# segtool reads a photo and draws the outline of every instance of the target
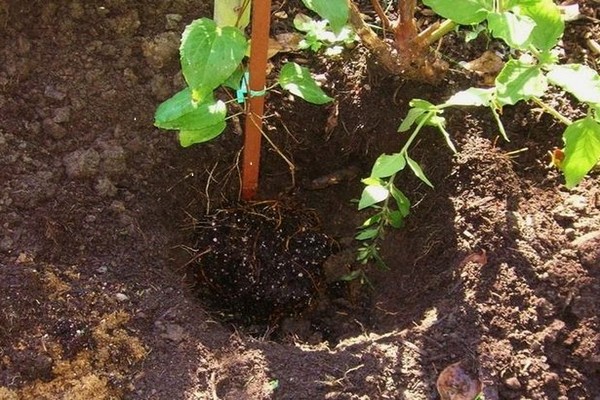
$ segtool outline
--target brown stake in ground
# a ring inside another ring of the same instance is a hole
[[[249,200],[255,196],[257,191],[260,159],[261,135],[264,104],[264,92],[266,81],[266,69],[270,22],[270,14],[271,0],[253,2],[252,11],[252,28],[249,72],[250,72],[249,85],[250,98],[245,127],[245,139],[243,155],[242,184],[242,199]]]

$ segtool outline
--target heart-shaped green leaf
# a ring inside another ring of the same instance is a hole
[[[318,104],[324,104],[332,101],[333,99],[325,94],[312,77],[309,70],[293,62],[290,62],[285,64],[281,70],[278,81],[281,87],[295,95],[311,103]]]
[[[566,179],[566,186],[571,189],[578,184],[585,176],[600,160],[600,124],[590,117],[586,117],[571,124],[564,132],[563,137],[565,144],[564,152],[565,156],[561,166]]]
[[[496,95],[498,102],[502,105],[513,105],[522,100],[526,100],[532,97],[539,97],[543,95],[547,88],[547,80],[545,76],[538,65],[532,65],[516,60],[511,60],[505,64],[505,66],[496,78]]]
[[[596,71],[589,67],[579,64],[566,64],[564,65],[557,65],[551,66],[550,70],[547,75],[548,79],[551,83],[560,87],[574,95],[580,101],[600,105],[600,76]]]
[[[484,20],[489,12],[493,11],[493,0],[424,0],[423,3],[434,10],[438,15],[451,20],[459,24],[466,25],[471,25],[476,24]]]
[[[233,74],[245,55],[248,45],[244,34],[237,28],[229,26],[219,27],[210,19],[203,18],[194,21],[187,26],[182,36],[180,51],[182,71],[186,81],[192,90],[194,100],[201,103],[214,89],[223,83]]]
[[[349,8],[347,0],[302,0],[306,7],[314,11],[323,18],[328,20],[334,32],[339,32],[343,26],[347,23],[349,14]]]
[[[371,177],[375,177],[380,178],[388,177],[396,173],[404,168],[406,164],[406,161],[401,153],[397,153],[391,155],[383,154],[378,157],[373,166],[371,174]]]

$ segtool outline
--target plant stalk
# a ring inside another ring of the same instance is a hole
[[[532,97],[531,99],[546,112],[548,113],[567,126],[571,125],[572,121],[553,108],[536,97]]]

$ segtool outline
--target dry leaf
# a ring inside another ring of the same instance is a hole
[[[325,128],[325,132],[327,136],[327,140],[329,139],[334,130],[338,125],[339,110],[339,106],[337,102],[335,102],[330,108],[330,110],[329,115],[327,119]]]
[[[495,52],[487,50],[479,58],[463,64],[464,68],[475,73],[481,77],[482,77],[484,83],[492,86],[497,75],[502,69],[504,67],[504,63],[500,56],[498,56]]]
[[[440,374],[437,381],[437,388],[442,400],[473,400],[481,393],[481,382],[477,379],[472,377],[464,368],[461,364],[461,361],[447,366]]]

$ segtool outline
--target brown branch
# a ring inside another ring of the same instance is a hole
[[[404,51],[414,48],[412,41],[417,36],[418,32],[414,15],[416,8],[416,0],[399,0],[398,7],[398,23],[394,30],[395,44],[399,50]]]
[[[371,0],[372,5],[376,13],[380,19],[382,23],[382,27],[386,30],[388,30],[392,29],[392,24],[391,22],[385,13],[380,3],[380,0]]]
[[[360,38],[362,43],[375,57],[380,63],[389,73],[397,75],[401,74],[403,69],[400,65],[398,57],[392,56],[391,49],[364,21],[356,4],[351,0],[349,0],[349,21],[352,26]]]

